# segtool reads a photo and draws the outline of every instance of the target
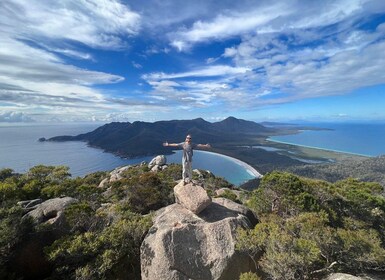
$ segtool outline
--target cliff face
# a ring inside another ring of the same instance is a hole
[[[180,204],[176,203],[161,209],[156,212],[153,225],[149,231],[141,246],[141,261],[142,279],[154,280],[160,279],[238,279],[241,273],[255,270],[255,267],[248,256],[235,250],[235,236],[237,228],[253,228],[257,220],[250,210],[243,206],[223,198],[214,198],[212,202],[202,211],[197,215]],[[189,196],[188,192],[193,193],[198,186],[186,185],[184,195]]]

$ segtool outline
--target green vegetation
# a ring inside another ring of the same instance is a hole
[[[335,182],[349,177],[356,178],[362,181],[371,182],[378,182],[385,188],[385,156],[378,156],[380,157],[366,158],[363,160],[358,158],[356,159],[349,159],[341,160],[335,163],[321,164],[317,164],[297,165],[286,168],[287,171],[302,176]]]
[[[256,267],[260,267],[260,274],[270,279],[316,279],[323,273],[329,270],[353,272],[372,271],[385,271],[385,199],[382,186],[377,183],[367,183],[352,179],[348,179],[334,183],[330,183],[303,178],[287,173],[272,172],[264,177],[258,189],[252,192],[251,197],[248,202],[248,206],[256,212],[261,221],[254,229],[250,230],[239,229],[237,249],[247,253],[255,261]]]
[[[181,177],[182,165],[172,164],[164,170],[156,173],[150,172],[147,166],[132,166],[121,173],[119,180],[108,182],[103,186],[98,186],[102,180],[111,176],[106,172],[97,172],[83,177],[71,178],[68,168],[63,166],[35,166],[24,174],[18,174],[9,169],[0,169],[0,279],[22,279],[27,275],[32,278],[69,279],[140,279],[140,245],[151,225],[152,212],[174,202],[173,188]],[[29,210],[22,208],[16,202],[37,199],[45,200],[65,196],[76,198],[77,202],[68,206],[64,211],[65,225],[58,235],[52,225],[47,223],[34,225],[30,219],[25,218],[24,214]],[[33,244],[42,244],[44,250],[43,257],[50,263],[49,276],[46,269],[43,274],[29,275],[17,268],[21,244],[30,244],[31,239]],[[213,193],[222,186],[231,186],[228,182],[205,171],[201,171],[200,175],[194,174],[194,179],[205,184],[209,191]]]
[[[151,225],[152,212],[174,202],[173,189],[177,181],[181,179],[181,165],[171,164],[164,171],[150,172],[146,166],[132,166],[120,174],[120,179],[99,185],[102,180],[109,177],[109,173],[97,172],[81,178],[71,178],[67,167],[35,166],[24,174],[18,174],[9,169],[0,170],[0,279],[22,279],[23,275],[15,267],[20,246],[32,238],[45,237],[55,229],[49,224],[35,225],[23,215],[28,211],[16,202],[39,198],[43,200],[67,196],[76,198],[77,202],[70,205],[64,210],[66,225],[63,233],[43,242],[45,258],[50,263],[49,274],[40,278],[55,279],[140,279],[140,245]],[[264,176],[257,189],[247,195],[247,205],[258,215],[260,222],[254,229],[238,231],[237,249],[248,254],[255,263],[257,273],[250,272],[242,274],[240,279],[317,279],[327,271],[357,272],[385,270],[385,201],[383,187],[377,183],[363,182],[352,178],[332,183],[304,178],[288,173],[273,172]],[[201,170],[200,174],[194,173],[194,180],[203,184],[211,195],[220,188],[234,188],[223,179]],[[224,191],[222,196],[237,201],[233,191]]]
[[[245,273],[241,274],[240,279],[241,280],[260,280],[261,278],[256,275],[257,274],[250,272]]]
[[[143,217],[137,214],[128,212],[120,212],[121,217],[117,218],[112,225],[92,229],[90,228],[86,231],[67,236],[54,242],[51,246],[46,249],[49,258],[55,265],[56,269],[53,276],[60,279],[65,279],[69,275],[77,279],[120,279],[128,277],[128,279],[140,279],[140,245],[146,233],[151,225],[151,216]],[[107,213],[99,213],[100,216]],[[114,211],[110,208],[109,211]]]

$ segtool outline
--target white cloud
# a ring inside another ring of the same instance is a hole
[[[57,53],[73,58],[81,59],[86,60],[94,60],[93,56],[91,54],[78,51],[70,49],[62,49],[57,48],[53,49],[50,49],[48,50]]]
[[[85,69],[66,63],[66,57],[95,61],[92,54],[77,49],[79,43],[95,48],[119,50],[127,46],[126,39],[138,33],[140,26],[140,16],[121,3],[113,0],[108,2],[96,0],[84,1],[59,1],[49,2],[43,1],[5,0],[0,3],[0,100],[4,108],[22,111],[31,115],[34,114],[42,118],[51,114],[59,115],[64,118],[75,118],[90,115],[91,111],[99,110],[103,111],[125,106],[107,97],[107,95],[93,86],[97,84],[108,84],[122,82],[124,78],[118,75]]]
[[[337,1],[280,1],[273,4],[268,1],[255,1],[248,4],[246,9],[233,9],[221,10],[216,14],[210,18],[203,20],[198,19],[189,27],[182,26],[177,32],[169,32],[170,44],[180,51],[190,50],[194,44],[216,40],[225,40],[234,37],[246,37],[256,34],[267,34],[284,32],[288,32],[294,30],[317,28],[328,26],[348,20],[352,20],[359,15],[365,15],[365,13],[373,13],[376,11],[366,9],[369,3],[376,2],[377,12],[384,11],[385,5],[380,5],[381,1],[357,0],[341,0]],[[230,47],[225,55],[232,56]]]
[[[138,69],[142,69],[143,67],[141,64],[137,63],[134,61],[132,61],[132,64],[134,68]]]
[[[238,36],[254,30],[256,31],[258,27],[266,24],[276,18],[284,15],[288,13],[291,7],[283,3],[277,3],[277,4],[260,7],[251,11],[240,13],[236,12],[230,15],[224,15],[220,14],[211,21],[204,22],[199,20],[195,22],[191,28],[187,30],[181,30],[175,33],[169,35],[171,39],[171,45],[175,47],[180,51],[184,50],[192,43],[197,43],[206,41],[212,39],[223,39],[235,36]]]
[[[174,79],[192,77],[206,77],[225,76],[232,75],[241,74],[245,73],[251,69],[244,67],[233,67],[226,65],[214,65],[200,68],[185,72],[175,73],[170,74],[162,73],[154,73],[143,75],[142,78],[146,80],[153,80]]]
[[[160,112],[167,111],[168,106],[185,110],[196,108],[249,109],[261,106],[320,96],[348,93],[359,88],[385,83],[383,67],[385,28],[384,22],[373,31],[373,14],[385,13],[385,2],[378,0],[335,0],[315,1],[293,0],[273,2],[267,0],[257,1],[179,1],[171,0],[146,2],[134,0],[128,2],[95,0],[40,1],[36,0],[5,0],[0,2],[0,104],[9,111],[22,111],[29,116],[40,116],[55,113],[77,119],[94,115],[94,119],[117,120],[126,116],[121,113],[128,109],[143,114],[156,110]],[[147,74],[141,76],[148,83],[141,85],[136,79],[138,73],[143,71],[142,65],[136,61],[146,61]],[[116,73],[128,74],[127,88],[111,86],[125,79]],[[115,51],[107,65],[101,60],[109,57],[111,50]],[[114,64],[117,57],[122,58],[121,67]],[[95,85],[111,84],[105,88]],[[188,52],[178,54],[175,50]],[[198,44],[202,44],[200,48],[193,48]]]
[[[98,0],[80,1],[71,0],[65,1],[11,0],[5,0],[0,4],[1,10],[0,14],[2,29],[9,33],[15,34],[19,38],[34,40],[43,41],[47,44],[53,39],[62,39],[76,41],[91,46],[101,48],[119,48],[126,43],[121,40],[121,35],[136,35],[140,27],[140,15],[132,11],[126,6],[115,0],[107,1]]]
[[[342,51],[329,58],[328,60],[319,62],[311,61],[290,62],[285,65],[269,65],[266,69],[266,73],[267,83],[272,87],[280,88],[284,92],[290,93],[289,99],[298,99],[348,93],[356,89],[385,83],[385,73],[382,71],[385,60],[384,56],[382,55],[385,51],[385,41],[370,45],[365,48],[358,50],[350,50]]]
[[[29,116],[23,113],[19,112],[1,112],[0,110],[0,122],[10,122],[14,123],[15,122],[34,122],[35,120]]]

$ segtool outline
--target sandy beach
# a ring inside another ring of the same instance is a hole
[[[250,165],[240,160],[233,157],[232,157],[218,153],[217,153],[206,151],[198,150],[203,153],[208,153],[215,154],[222,157],[226,158],[240,165],[246,169],[248,173],[257,178],[261,178],[264,176],[261,174],[254,168]]]

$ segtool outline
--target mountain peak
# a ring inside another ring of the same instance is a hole
[[[232,116],[230,116],[228,117],[222,121],[227,121],[225,122],[230,121],[238,121],[240,120]]]

